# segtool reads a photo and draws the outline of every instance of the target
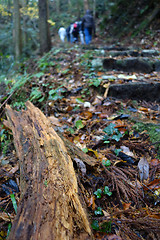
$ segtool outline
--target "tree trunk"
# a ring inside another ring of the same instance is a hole
[[[59,14],[60,12],[60,0],[56,0],[55,4],[56,2],[56,13]]]
[[[40,53],[42,54],[49,51],[51,48],[51,40],[50,36],[49,25],[47,21],[48,21],[48,0],[40,0],[38,1],[39,11],[39,26],[40,42]]]
[[[84,206],[82,207],[78,191],[77,181],[71,158],[67,151],[63,141],[57,134],[52,127],[51,123],[38,108],[34,107],[30,102],[26,102],[27,111],[17,112],[13,110],[8,106],[6,107],[7,123],[13,132],[14,142],[18,156],[20,165],[20,180],[21,200],[18,207],[18,211],[10,233],[9,240],[49,240],[53,239],[58,240],[83,239],[92,239],[92,234],[91,230]]]
[[[88,0],[84,0],[84,11],[85,13],[87,9],[88,11],[89,7],[89,4]]]
[[[68,12],[71,13],[72,7],[71,0],[68,0]]]
[[[96,0],[93,0],[93,16],[95,20],[96,17]]]
[[[15,57],[17,61],[20,57],[22,53],[22,47],[21,32],[20,17],[19,4],[19,0],[14,0],[14,6],[13,17],[14,25],[13,34],[13,38],[15,53]]]
[[[23,15],[23,33],[22,31],[23,35],[23,46],[26,47],[27,45],[27,16]],[[24,1],[21,1],[23,9],[24,8],[28,7],[27,6],[27,4],[26,0],[22,0]]]

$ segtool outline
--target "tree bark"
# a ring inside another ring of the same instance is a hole
[[[86,10],[89,10],[89,4],[88,0],[84,0],[84,12],[86,12]]]
[[[54,130],[50,122],[39,109],[35,107],[29,102],[26,103],[27,111],[17,112],[6,106],[7,122],[13,133],[14,141],[19,160],[20,168],[20,180],[21,200],[18,207],[17,215],[15,219],[9,236],[9,240],[50,240],[54,239],[59,240],[82,239],[92,239],[92,233],[85,209],[80,200],[81,199],[78,193],[78,188],[77,181],[71,158],[62,140]]]
[[[41,55],[46,52],[48,52],[51,48],[51,40],[50,36],[49,25],[47,21],[48,21],[48,0],[40,0],[38,1],[39,13],[39,26],[40,42],[40,51]]]
[[[59,14],[60,12],[60,0],[56,0],[55,5],[56,3],[56,13]]]
[[[13,19],[14,23],[13,36],[14,48],[15,54],[15,58],[17,61],[20,57],[22,53],[22,47],[21,30],[20,17],[19,4],[19,0],[14,0],[14,4]]]

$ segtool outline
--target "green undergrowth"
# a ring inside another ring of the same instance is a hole
[[[149,136],[150,140],[155,146],[157,150],[157,154],[160,159],[160,146],[159,148],[160,144],[160,124],[157,125],[149,123],[144,123],[138,122],[134,124],[133,129],[134,129],[138,132],[142,132],[145,131]]]

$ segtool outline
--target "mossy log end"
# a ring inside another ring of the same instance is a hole
[[[39,109],[29,102],[26,102],[27,110],[21,112],[17,112],[11,109],[10,106],[6,106],[7,122],[13,132],[14,142],[19,160],[20,168],[20,181],[21,199],[18,207],[18,211],[10,233],[9,240],[43,240],[47,240],[88,239],[92,239],[92,233],[85,209],[82,206],[78,192],[78,188],[77,181],[71,158],[67,151],[63,141],[54,130],[50,122]]]

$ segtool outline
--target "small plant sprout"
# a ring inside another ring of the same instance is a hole
[[[92,229],[98,231],[99,229],[99,224],[97,220],[94,220],[91,225]]]
[[[75,124],[76,128],[79,129],[83,128],[84,126],[82,122],[82,120],[77,120]]]
[[[116,155],[117,157],[118,155],[122,150],[120,149],[115,149],[114,152]]]
[[[101,189],[96,189],[98,190],[93,193],[95,194],[97,198],[101,198],[102,196],[101,197],[102,191]]]
[[[102,163],[105,167],[109,167],[111,165],[111,161],[110,160],[106,160],[104,159],[103,158]]]
[[[108,125],[103,131],[108,134],[106,136],[105,134],[103,141],[104,139],[104,143],[110,143],[111,140],[114,140],[118,142],[123,136],[120,131],[116,128],[115,129],[116,125],[112,123]]]
[[[101,215],[102,217],[103,213],[102,208],[101,207],[97,207],[97,211],[96,209],[94,213],[96,214],[94,215]]]
[[[106,195],[111,196],[112,194],[113,193],[109,191],[109,187],[107,186],[105,186],[104,189],[103,193]]]

